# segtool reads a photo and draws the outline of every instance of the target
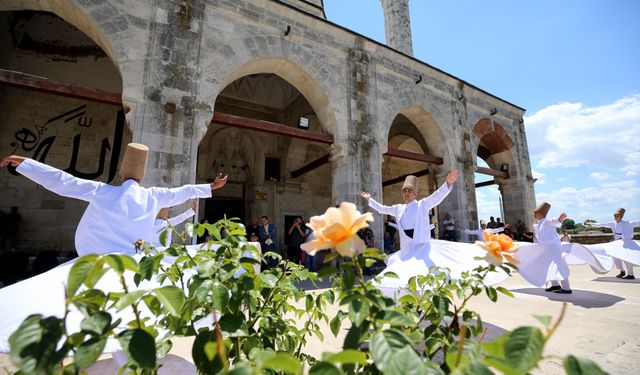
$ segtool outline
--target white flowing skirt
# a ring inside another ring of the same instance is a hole
[[[542,244],[522,242],[518,242],[519,248],[515,255],[520,260],[520,264],[518,265],[519,273],[527,282],[537,287],[543,287],[547,281],[559,281],[569,279],[570,271],[568,265],[581,265],[586,264],[590,266],[593,271],[599,274],[603,274],[609,272],[613,266],[613,261],[611,257],[601,252],[596,248],[591,248],[587,246],[575,243],[547,244]]]
[[[592,252],[603,253],[607,255],[635,265],[640,267],[640,241],[634,240],[615,240],[615,241],[592,245],[586,245]]]
[[[65,292],[69,272],[78,257],[44,273],[0,289],[0,352],[9,352],[9,337],[29,315],[38,314],[63,318],[65,310]],[[109,271],[103,276],[95,287],[106,293],[123,291],[120,280],[115,272]],[[169,281],[160,284],[154,280],[141,282],[136,288],[132,272],[125,272],[125,280],[130,292],[134,290],[150,290],[165,285],[169,285]],[[84,317],[82,313],[72,307],[65,324],[68,332],[72,333],[80,331],[80,325]],[[132,308],[128,307],[117,313],[109,311],[114,322],[117,318],[122,318],[122,329],[126,329],[126,323],[135,320]],[[107,343],[104,352],[110,353],[121,349],[117,340],[110,339]],[[146,317],[152,317],[145,304],[140,304],[141,316]],[[195,245],[186,247],[192,255],[203,245]],[[162,260],[166,265],[170,265],[173,259],[166,257]],[[132,256],[139,262],[143,255],[137,254]],[[254,270],[259,273],[260,265],[254,265]],[[253,257],[248,250],[242,256]],[[246,271],[242,270],[235,275],[237,277]],[[259,250],[259,243],[251,243]]]
[[[392,297],[397,297],[404,294],[401,290],[406,287],[410,278],[416,276],[429,274],[429,268],[435,266],[449,269],[449,274],[452,279],[460,278],[463,272],[471,271],[479,266],[489,266],[486,261],[473,259],[477,257],[486,257],[486,251],[473,244],[432,239],[429,243],[414,245],[413,240],[402,240],[402,250],[390,255],[387,261],[387,267],[377,276],[382,278],[379,282],[373,284],[386,295]],[[504,281],[509,276],[499,268],[497,271],[489,273],[484,280],[485,285],[494,285]],[[399,277],[382,277],[387,273],[394,272]]]

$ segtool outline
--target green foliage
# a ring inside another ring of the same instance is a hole
[[[160,249],[146,247],[135,257],[120,254],[90,255],[79,258],[70,269],[66,291],[66,311],[77,310],[84,316],[78,332],[66,332],[65,318],[29,316],[10,338],[11,358],[22,374],[59,374],[76,373],[94,364],[110,340],[117,340],[128,357],[127,371],[133,374],[155,374],[160,360],[172,348],[172,336],[190,336],[194,339],[190,354],[200,374],[294,374],[307,373],[317,375],[352,374],[490,374],[496,371],[506,374],[522,374],[532,371],[543,357],[544,344],[558,325],[549,317],[536,317],[544,328],[521,327],[490,342],[483,342],[485,331],[481,317],[467,306],[471,298],[487,298],[495,302],[501,295],[514,297],[506,288],[484,285],[484,278],[495,266],[479,267],[457,279],[450,278],[447,270],[433,267],[428,274],[414,277],[395,300],[384,295],[374,285],[377,280],[365,280],[362,269],[385,256],[377,249],[367,249],[363,255],[343,261],[341,270],[326,265],[317,275],[274,254],[279,266],[256,274],[253,267],[265,259],[244,237],[244,226],[231,220],[222,220],[215,224],[189,225],[185,233],[176,234],[185,243],[188,234],[202,236],[206,231],[215,239],[195,252],[176,244]],[[328,325],[331,334],[337,337],[342,330],[348,330],[341,348],[315,359],[302,351],[311,338],[324,340],[321,324]],[[594,362],[569,356],[563,363],[568,374],[603,374]],[[333,288],[307,293],[298,287],[301,281],[316,282],[320,278],[332,278]],[[96,287],[105,276],[120,283],[120,290],[102,290]],[[340,306],[334,316],[327,315],[328,306]],[[514,267],[506,265],[498,267],[509,274]]]
[[[561,227],[562,229],[566,229],[571,230],[576,228],[576,224],[574,220],[572,219],[567,218],[562,222]]]

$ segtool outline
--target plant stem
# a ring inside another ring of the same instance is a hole
[[[554,333],[562,321],[565,315],[567,308],[567,302],[563,303],[562,309],[560,315],[558,319],[552,327],[550,328],[545,337],[545,341],[549,339]]]
[[[353,260],[356,269],[360,284],[362,288],[363,294],[366,295],[368,289],[367,288],[367,284],[364,279],[363,273],[359,263],[359,259],[355,258]],[[372,324],[373,328],[373,329],[377,331],[377,327],[375,317],[372,313],[370,308],[369,310],[369,318]]]
[[[137,301],[132,304],[132,309],[133,309],[137,324],[139,329],[142,329],[142,323],[140,317],[140,315],[138,309],[138,303]],[[121,283],[126,294],[130,293],[129,292],[123,275],[121,275],[120,278]]]
[[[464,342],[466,338],[467,325],[462,325],[461,331],[460,334],[460,340],[458,344],[457,351],[456,361],[455,364],[456,368],[458,367],[462,355]]]

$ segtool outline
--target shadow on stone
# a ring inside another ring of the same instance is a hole
[[[625,280],[613,277],[599,277],[592,280],[593,281],[599,282],[620,283],[640,283],[640,278],[638,278],[634,280]]]
[[[586,308],[600,308],[609,307],[617,303],[625,300],[625,298],[609,294],[591,291],[573,289],[573,294],[559,294],[551,292],[547,292],[542,288],[523,288],[519,289],[513,289],[512,292],[526,294],[535,295],[545,297],[552,301],[565,302]]]

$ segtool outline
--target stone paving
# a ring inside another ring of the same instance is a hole
[[[624,281],[615,278],[614,270],[606,275],[595,275],[587,266],[572,266],[571,280],[574,295],[561,295],[545,292],[541,289],[532,287],[516,275],[501,285],[514,292],[514,299],[501,295],[497,303],[493,303],[484,295],[472,300],[471,307],[479,312],[489,327],[489,338],[523,325],[539,325],[532,315],[544,315],[559,316],[563,302],[568,302],[568,309],[564,320],[545,348],[545,358],[533,374],[563,374],[562,357],[570,354],[594,360],[606,371],[612,374],[634,373],[640,365],[640,320],[636,317],[640,303],[640,280]],[[162,374],[179,374],[195,373],[190,356],[191,341],[187,339],[176,339],[171,357],[166,359]],[[323,351],[338,351],[346,334],[346,326],[335,339],[327,327],[324,342],[317,340],[311,341],[304,350],[318,358]],[[108,355],[91,369],[90,374],[113,374],[117,372],[115,365]],[[0,354],[0,369],[11,367],[8,357]]]

